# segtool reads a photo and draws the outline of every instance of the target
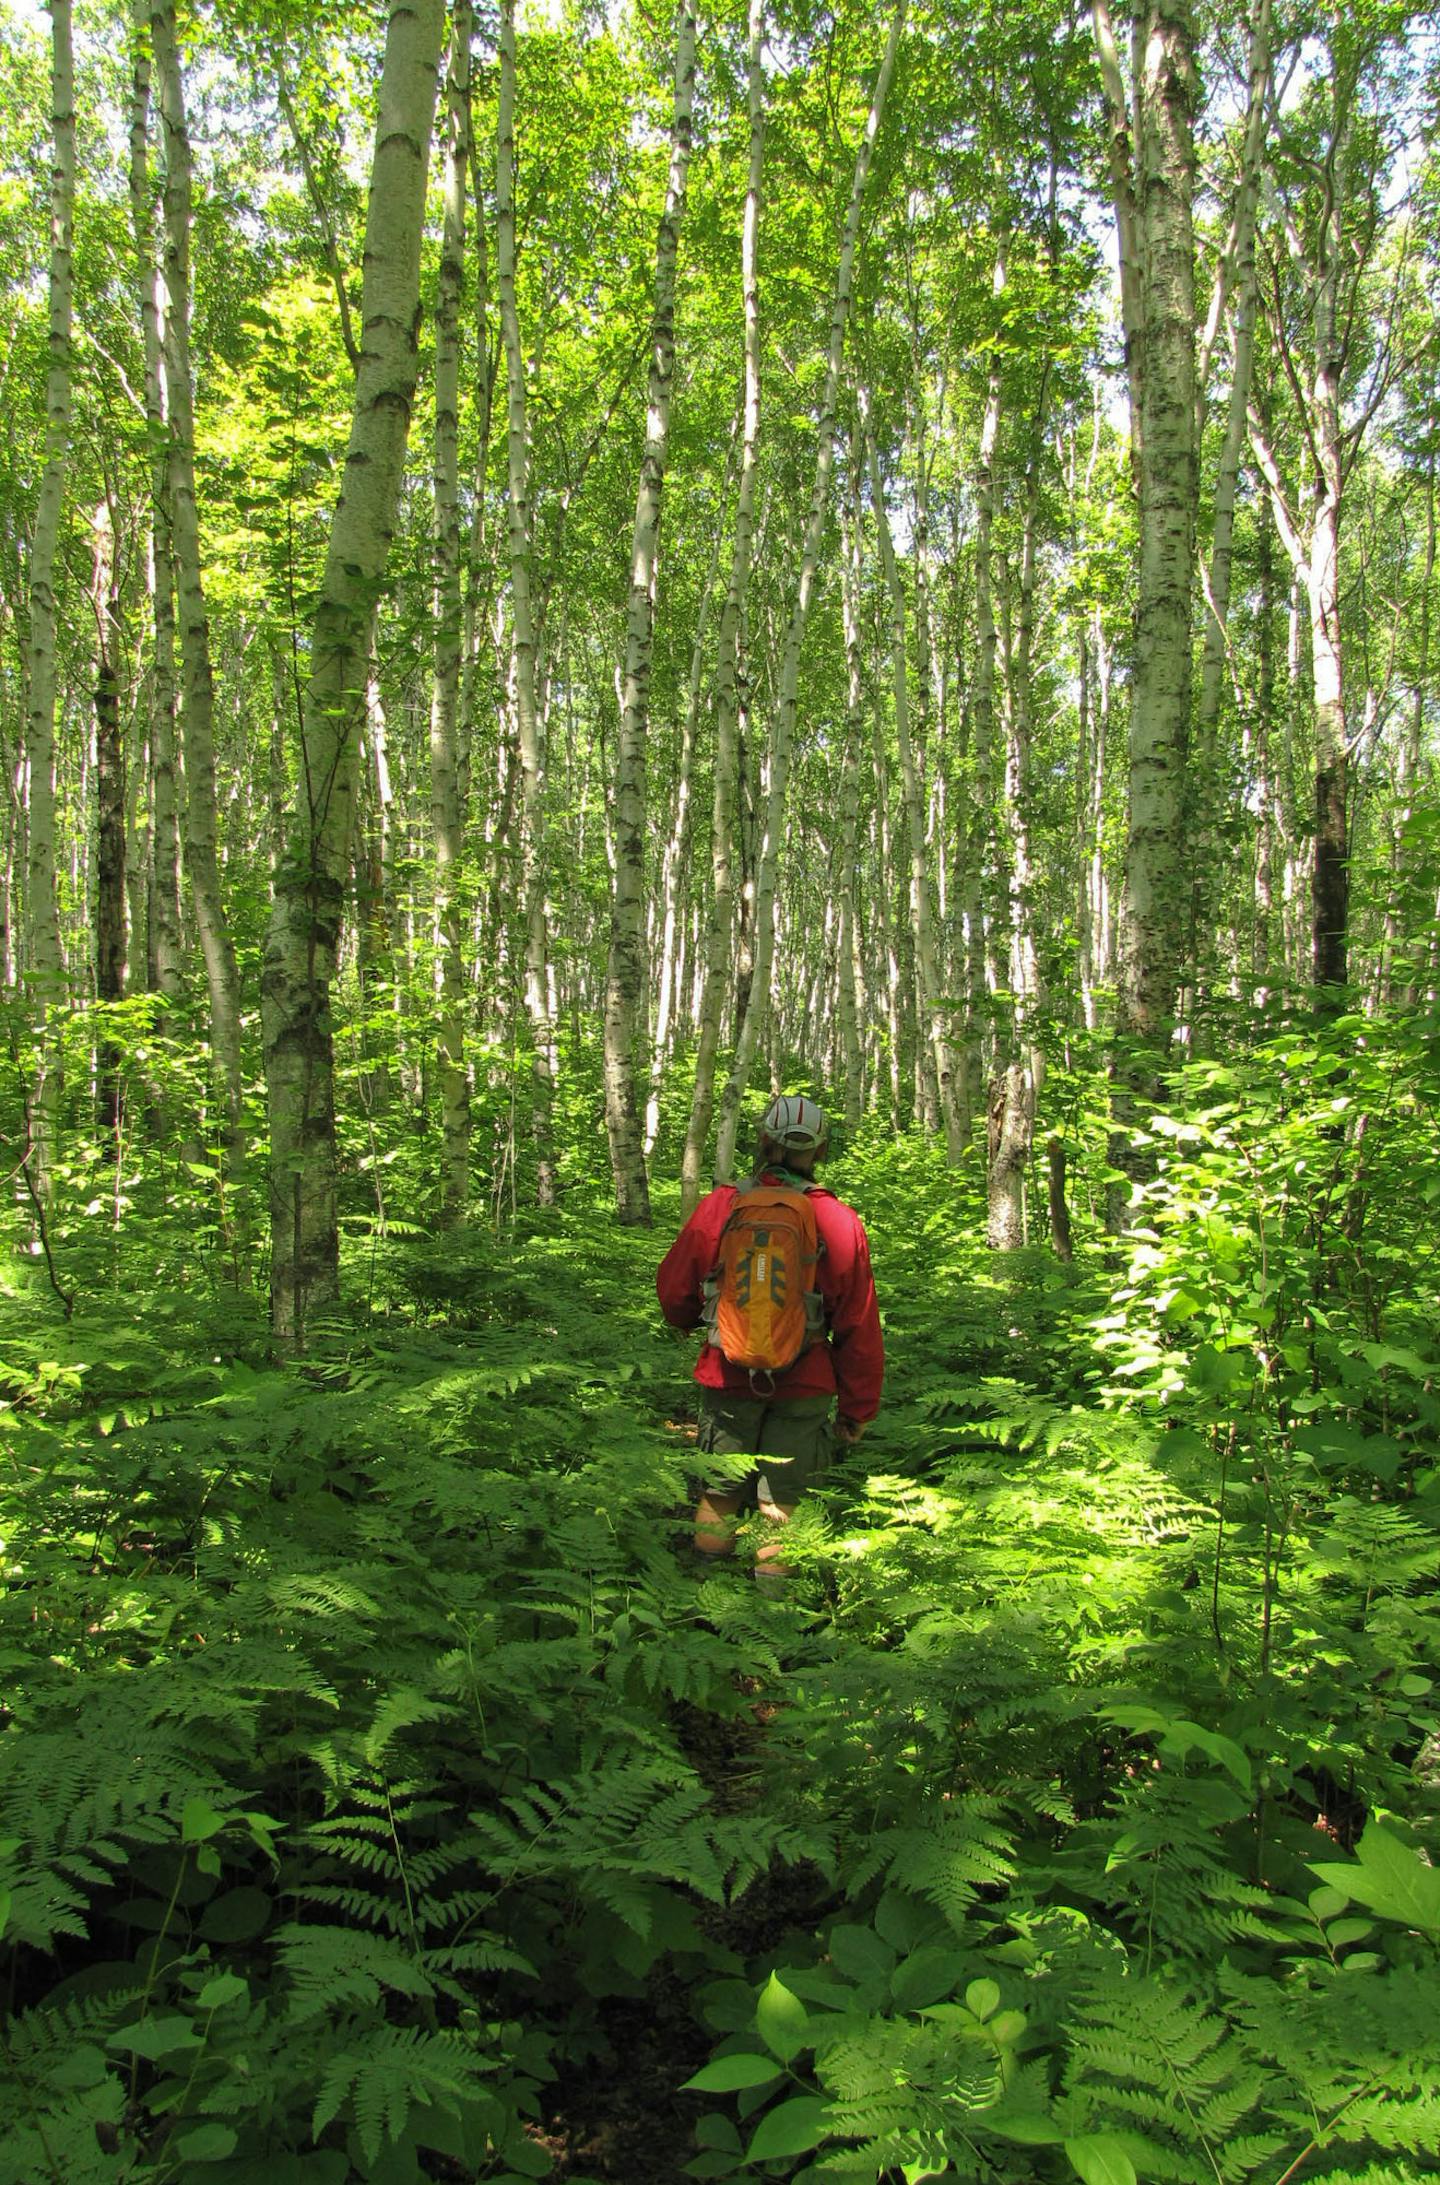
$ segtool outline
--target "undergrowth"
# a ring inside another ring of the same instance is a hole
[[[612,2013],[681,1988],[693,2027],[679,2164],[696,2177],[1031,2180],[1418,2180],[1440,2170],[1435,1586],[1440,1548],[1430,1257],[1413,1201],[1424,1094],[1375,1079],[1366,1134],[1339,1134],[1324,1050],[1314,1044],[1189,1080],[1183,1126],[1157,1120],[1154,1176],[1119,1266],[984,1256],[977,1181],[914,1141],[860,1136],[832,1175],[870,1225],[892,1363],[882,1420],[796,1520],[790,1598],[767,1600],[735,1564],[697,1575],[686,1549],[690,1354],[659,1327],[651,1278],[676,1214],[662,1187],[654,1235],[615,1230],[582,1182],[559,1213],[435,1245],[415,1226],[354,1227],[356,1316],[336,1319],[294,1368],[270,1363],[257,1306],[192,1276],[158,1206],[83,1260],[67,1319],[29,1264],[7,1306],[1,1449],[0,1921],[7,1993],[0,2185],[531,2178],[551,2175],[556,2089],[623,2069]]]

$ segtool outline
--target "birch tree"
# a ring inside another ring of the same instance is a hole
[[[434,490],[435,498],[435,653],[430,722],[431,799],[435,849],[434,913],[440,987],[437,1056],[443,1139],[442,1221],[448,1226],[464,1218],[468,1195],[470,1122],[465,1047],[466,977],[461,883],[464,821],[458,722],[463,635],[459,477],[460,321],[465,272],[466,202],[470,168],[471,0],[452,0],[451,44],[445,103],[444,213],[436,313]]]
[[[650,1207],[636,1083],[637,1035],[645,991],[644,880],[646,815],[645,770],[658,543],[675,365],[675,296],[677,256],[690,156],[694,94],[696,18],[694,0],[680,0],[676,13],[676,42],[669,170],[656,247],[646,428],[635,510],[615,794],[615,867],[604,1021],[604,1068],[606,1123],[619,1217],[626,1224],[649,1224]]]
[[[374,610],[391,543],[416,381],[420,248],[444,23],[443,0],[395,0],[388,21],[365,229],[359,365],[342,489],[330,527],[301,722],[301,783],[284,862],[278,872],[262,971],[262,1020],[270,1109],[271,1307],[276,1335],[299,1347],[311,1315],[337,1295],[339,1276],[333,1049],[330,996],[349,861]]]
[[[70,0],[51,0],[51,102],[52,118],[44,462],[30,545],[24,664],[28,809],[28,958],[33,1000],[45,1019],[64,1004],[65,972],[60,936],[55,843],[55,774],[57,565],[71,435],[72,389],[73,233],[76,147]],[[47,1028],[41,1039],[40,1075],[30,1113],[29,1179],[38,1198],[48,1192],[58,1110],[59,1060]]]
[[[507,499],[511,618],[510,679],[520,767],[520,891],[523,934],[523,991],[532,1049],[539,1202],[553,1203],[555,1188],[552,1114],[556,1073],[556,1045],[545,906],[545,785],[537,670],[538,651],[532,581],[533,542],[525,373],[516,288],[515,147],[516,35],[514,0],[501,0],[496,171],[496,269],[507,387]]]
[[[1108,114],[1111,183],[1117,226],[1139,533],[1129,769],[1129,811],[1122,925],[1118,1029],[1160,1053],[1170,1037],[1180,972],[1185,757],[1190,723],[1192,606],[1198,472],[1196,413],[1193,202],[1196,75],[1190,0],[1147,0],[1130,22],[1130,84],[1127,92],[1108,0],[1094,0],[1094,22]]]
[[[243,1086],[239,971],[221,890],[214,750],[214,678],[203,576],[195,470],[194,388],[190,341],[190,264],[192,208],[192,165],[173,0],[158,0],[151,12],[151,34],[164,141],[164,269],[168,420],[167,503],[173,541],[182,675],[186,798],[184,852],[209,995],[213,1070],[227,1169],[237,1172],[243,1159]]]
[[[765,135],[764,0],[749,0],[747,57],[748,163],[742,229],[742,287],[744,326],[744,372],[741,459],[730,570],[717,643],[715,744],[712,766],[712,883],[698,1018],[692,1101],[682,1159],[681,1206],[686,1219],[698,1201],[701,1167],[711,1121],[727,962],[732,944],[735,906],[734,847],[738,831],[736,801],[739,772],[739,658],[751,572],[761,411],[761,364],[757,259]]]
[[[775,941],[775,901],[793,735],[798,706],[800,658],[819,559],[833,466],[837,400],[865,188],[904,25],[905,0],[897,2],[859,145],[841,242],[831,312],[825,377],[819,405],[815,472],[802,545],[797,586],[786,633],[769,748],[769,779],[757,869],[754,973],[721,1106],[716,1152],[716,1176],[727,1179],[733,1166],[741,1105],[768,1010]]]

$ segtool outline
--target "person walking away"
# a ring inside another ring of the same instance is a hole
[[[838,1404],[834,1435],[842,1444],[856,1444],[879,1409],[884,1369],[883,1340],[865,1230],[856,1212],[816,1181],[815,1167],[828,1151],[828,1122],[810,1098],[787,1094],[773,1099],[760,1124],[756,1169],[746,1184],[718,1186],[701,1201],[657,1270],[657,1292],[667,1322],[681,1329],[707,1328],[693,1377],[700,1387],[698,1445],[701,1455],[750,1456],[757,1461],[747,1477],[704,1478],[695,1514],[695,1547],[708,1557],[733,1551],[735,1518],[753,1508],[778,1528],[790,1519],[801,1496],[821,1473],[831,1445],[830,1406]],[[786,1574],[781,1543],[773,1536],[758,1549],[755,1576],[762,1589],[777,1592]]]

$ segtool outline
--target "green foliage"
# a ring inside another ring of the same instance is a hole
[[[0,2181],[308,2177],[540,2176],[542,2103],[607,2049],[606,2013],[679,1990],[715,2051],[681,2071],[697,2104],[692,2176],[1012,2181],[1174,2179],[1422,2177],[1435,2142],[1434,1585],[1439,1535],[1428,1358],[1403,1179],[1380,1154],[1382,1127],[1405,1158],[1418,1073],[1362,1138],[1326,1136],[1336,1073],[1261,1060],[1193,1136],[1172,1132],[1118,1277],[981,1255],[977,1180],[914,1142],[860,1133],[831,1171],[871,1228],[892,1357],[886,1410],[792,1528],[793,1598],[760,1597],[741,1556],[697,1579],[677,1556],[687,1503],[683,1353],[658,1328],[650,1284],[663,1239],[609,1226],[590,1179],[564,1211],[432,1242],[410,1221],[421,1163],[403,1151],[386,1172],[386,1221],[360,1233],[368,1318],[334,1319],[303,1362],[277,1369],[220,1248],[201,1254],[146,1177],[84,1226],[81,1163],[56,1193],[57,1264],[75,1286],[69,1319],[28,1260],[11,1301],[0,1422],[5,1720],[0,1739],[0,1902],[11,1999]],[[1367,1269],[1336,1214],[1360,1176],[1378,1260]],[[563,1120],[576,1179],[593,1117],[580,1073]]]

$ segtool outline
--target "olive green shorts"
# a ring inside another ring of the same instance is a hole
[[[753,1508],[760,1497],[789,1506],[823,1475],[832,1452],[831,1397],[825,1396],[772,1401],[702,1387],[696,1446],[702,1454],[729,1457],[753,1456],[762,1459],[748,1475],[735,1468],[703,1475],[707,1491],[739,1498],[741,1509]]]

